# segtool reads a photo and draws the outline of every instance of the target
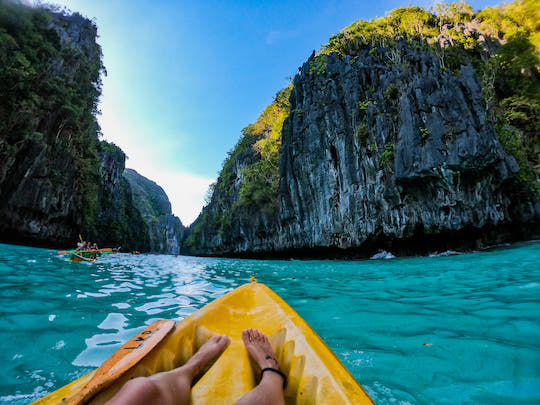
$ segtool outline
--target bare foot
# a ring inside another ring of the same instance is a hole
[[[243,330],[242,336],[246,349],[252,357],[261,370],[265,368],[270,368],[279,369],[279,365],[271,345],[266,335],[265,335],[256,329],[249,329]]]
[[[193,375],[196,376],[200,374],[222,353],[229,343],[230,339],[225,335],[216,335],[211,338],[201,346],[199,350],[192,356],[186,364],[187,367],[192,367],[194,371]]]

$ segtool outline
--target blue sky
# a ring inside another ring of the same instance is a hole
[[[242,128],[255,121],[277,92],[289,83],[289,79],[314,50],[326,43],[331,34],[355,20],[376,18],[397,7],[412,4],[430,8],[435,1],[388,0],[378,1],[245,1],[105,0],[49,0],[55,4],[65,6],[96,21],[108,76],[104,80],[100,122],[105,139],[119,145],[129,157],[126,165],[161,185],[169,196],[175,214],[188,226],[200,212],[208,186],[217,176],[227,152],[233,148],[240,136]],[[468,1],[475,10],[495,5],[498,1]]]

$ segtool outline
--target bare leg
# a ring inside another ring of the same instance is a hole
[[[266,371],[263,376],[258,386],[257,386],[236,402],[236,405],[246,405],[250,404],[265,405],[284,405],[283,381],[283,377],[276,373],[271,371]],[[252,357],[261,370],[268,367],[278,369],[279,367],[274,351],[267,337],[262,333],[255,329],[247,329],[242,332],[242,337],[247,351]]]
[[[170,371],[158,373],[148,377],[139,377],[128,381],[108,403],[108,405],[121,405],[126,404],[133,405],[164,404],[185,405],[189,403],[191,385],[194,379],[204,371],[205,367],[209,365],[213,360],[217,358],[229,343],[229,338],[223,335],[213,337],[203,345],[201,347],[198,352],[193,355],[185,365]]]

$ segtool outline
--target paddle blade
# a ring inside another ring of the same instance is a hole
[[[97,369],[91,380],[75,395],[66,402],[68,404],[82,404],[86,402],[101,390],[117,379],[136,364],[154,348],[175,326],[175,321],[171,320],[164,320],[155,322],[132,338],[103,363],[101,367]]]

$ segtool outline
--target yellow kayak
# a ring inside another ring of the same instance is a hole
[[[131,378],[148,375],[182,366],[212,335],[227,334],[231,340],[230,344],[204,376],[193,387],[191,393],[191,404],[232,404],[258,384],[259,371],[253,368],[241,337],[242,330],[255,327],[269,337],[282,370],[287,376],[288,384],[285,390],[286,404],[373,404],[368,395],[323,341],[296,312],[268,287],[259,283],[251,283],[242,286],[214,301],[175,325],[160,320],[167,329],[160,332],[159,343],[133,365],[129,364],[114,381],[101,385],[89,403],[104,404]],[[59,404],[80,403],[81,392],[90,390],[99,376],[93,379],[112,359],[108,359],[101,368],[90,373],[46,396],[32,404]],[[123,348],[134,345],[129,341]],[[132,341],[142,340],[136,337]]]

